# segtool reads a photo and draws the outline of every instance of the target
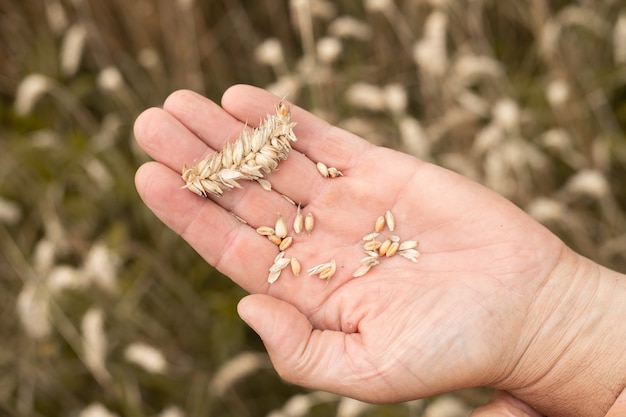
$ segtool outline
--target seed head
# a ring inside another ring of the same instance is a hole
[[[288,106],[281,102],[276,107],[274,115],[268,115],[258,128],[251,131],[244,129],[237,140],[228,144],[219,152],[208,155],[203,160],[193,163],[191,167],[183,164],[182,177],[185,182],[184,187],[197,194],[206,197],[210,194],[217,196],[222,196],[223,192],[235,188],[240,188],[239,180],[256,180],[264,190],[271,190],[271,183],[263,176],[277,169],[279,161],[286,159],[291,148],[291,143],[297,140],[292,128],[296,125],[291,120],[291,114]]]

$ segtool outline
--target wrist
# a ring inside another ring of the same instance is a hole
[[[626,336],[626,277],[598,265],[566,248],[561,257],[561,261],[547,280],[529,310],[524,339],[520,337],[519,360],[506,379],[503,388],[519,398],[531,404],[544,414],[551,416],[604,416],[626,385],[626,357],[624,342]]]

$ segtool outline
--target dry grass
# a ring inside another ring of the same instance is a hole
[[[216,100],[231,83],[263,85],[334,122],[382,145],[396,148],[466,174],[502,193],[543,222],[578,251],[615,269],[626,270],[626,9],[617,2],[532,0],[528,2],[390,1],[274,1],[110,0],[11,0],[0,3],[0,297],[0,414],[13,416],[92,415],[103,407],[119,416],[264,415],[368,415],[374,411],[391,416],[421,415],[429,401],[377,408],[283,384],[271,370],[263,353],[259,341],[236,317],[235,306],[242,292],[209,268],[180,239],[166,229],[140,204],[132,183],[135,168],[146,159],[129,138],[133,120],[146,106],[159,105],[173,89],[190,88]],[[474,392],[455,394],[465,404],[485,400]]]

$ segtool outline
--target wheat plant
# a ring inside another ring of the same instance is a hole
[[[159,106],[172,91],[186,87],[216,100],[233,83],[260,85],[377,144],[392,147],[462,173],[503,194],[555,232],[577,251],[610,267],[626,271],[626,7],[619,1],[547,1],[516,2],[437,0],[348,0],[234,1],[10,0],[0,3],[0,263],[0,414],[12,416],[304,416],[463,416],[486,400],[487,390],[469,390],[399,405],[372,405],[284,384],[272,369],[259,340],[236,316],[236,303],[244,293],[211,268],[142,206],[134,190],[133,172],[146,158],[131,138],[133,120],[145,107]],[[260,118],[273,109],[258,109]]]

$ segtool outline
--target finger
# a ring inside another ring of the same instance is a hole
[[[347,172],[357,164],[362,154],[373,147],[370,143],[350,133],[332,126],[323,120],[304,110],[291,104],[292,121],[297,124],[294,130],[299,140],[293,144],[294,148],[306,155],[315,163],[319,161]],[[259,109],[270,108],[275,105],[281,99],[264,90],[255,87],[243,85],[237,85],[227,90],[222,97],[222,105],[225,110],[240,120],[247,120],[258,115]]]
[[[167,166],[173,170],[179,172],[184,164],[199,159],[209,151],[208,146],[200,140],[181,123],[169,113],[159,108],[150,108],[139,115],[134,124],[134,136],[141,148],[151,157]]]
[[[242,122],[226,112],[219,105],[207,98],[189,90],[179,90],[172,93],[164,102],[163,109],[174,117],[198,138],[211,148],[218,151],[221,149],[226,142],[234,140],[245,126]]]
[[[243,224],[227,211],[210,200],[201,198],[192,193],[181,189],[178,175],[160,163],[150,162],[140,167],[135,176],[136,187],[145,204],[169,227],[184,238],[204,259],[249,292],[267,292],[267,271],[277,253],[276,246],[267,240],[261,239],[254,229],[248,225]],[[254,254],[254,261],[250,262],[241,261],[249,258],[250,253]]]
[[[191,91],[181,90],[170,95],[164,105],[164,110],[159,113],[154,111],[139,119],[137,123],[138,136],[146,143],[146,137],[157,143],[159,149],[168,149],[169,151],[158,153],[160,157],[169,160],[168,165],[179,169],[183,163],[189,165],[195,160],[199,160],[207,154],[221,151],[226,142],[235,140],[247,126],[251,128],[256,127],[264,116],[274,112],[278,99],[264,107],[257,107],[255,112],[241,122],[211,101]],[[320,178],[314,163],[298,151],[292,149],[286,161],[281,161],[277,170],[265,176],[275,190],[281,194],[287,195],[304,205],[308,204],[308,197]],[[178,154],[180,147],[190,150]],[[244,181],[241,185],[246,189],[250,184]],[[174,148],[178,152],[170,152]],[[166,137],[162,132],[168,132]]]
[[[176,172],[178,188],[172,196],[178,196],[183,193],[192,194],[187,190],[180,190],[184,183],[180,176],[180,169],[184,163],[189,164],[207,152],[212,152],[209,148],[184,126],[167,112],[154,108],[144,112],[137,120],[135,124],[135,136],[142,147],[150,156]],[[212,198],[219,204],[256,227],[264,224],[275,219],[277,212],[286,213],[290,210],[295,211],[295,207],[291,207],[283,197],[263,190],[258,184],[242,180],[241,185],[242,189],[227,193],[221,198]],[[194,195],[198,199],[202,198]]]
[[[307,111],[302,109],[295,105],[290,105],[292,120],[297,123],[297,134],[300,139],[294,144],[295,148],[308,156],[314,161],[322,161],[335,165],[347,168],[346,161],[354,154],[358,154],[372,147],[368,142],[333,126]],[[237,85],[227,89],[222,98],[222,107],[239,120],[246,120],[258,113],[258,108],[272,108],[281,99],[265,90],[247,85]]]
[[[313,388],[322,387],[326,390],[333,392],[340,392],[339,381],[348,382],[349,375],[333,374],[334,370],[345,369],[342,365],[344,359],[338,353],[342,352],[345,334],[329,330],[325,331],[314,330],[306,316],[290,304],[272,297],[263,295],[253,295],[243,298],[238,305],[238,312],[240,316],[262,339],[275,368],[280,375],[286,380],[296,384]],[[324,365],[329,363],[334,365],[330,367]],[[332,385],[326,385],[333,381]]]
[[[271,293],[279,295],[283,298],[316,305],[315,297],[309,295],[316,294],[326,285],[322,280],[297,278],[289,266],[281,274],[281,285],[269,285],[268,280],[269,270],[279,252],[278,246],[256,232],[256,225],[243,224],[228,211],[211,200],[203,198],[180,188],[178,175],[160,163],[150,162],[140,167],[135,178],[137,191],[145,203],[163,223],[179,234],[209,263],[250,293]],[[310,266],[308,261],[323,253],[316,249],[315,238],[301,235],[292,236],[294,243],[289,250],[288,258],[294,256],[300,260],[304,269]],[[249,207],[249,216],[258,220],[258,225],[274,226],[278,213],[268,213],[263,199],[251,199],[258,204]],[[261,192],[278,197],[291,211],[283,210],[286,223],[292,223],[297,208],[275,193]]]
[[[189,165],[209,153],[216,152],[205,142],[210,142],[214,147],[222,146],[224,140],[219,129],[213,127],[215,118],[220,126],[229,126],[222,134],[243,129],[243,124],[233,118],[212,102],[192,92],[182,91],[170,96],[166,102],[166,110],[155,108],[150,109],[141,114],[135,122],[135,137],[142,148],[153,158],[179,173],[183,164]],[[275,217],[276,213],[287,210],[286,201],[281,197],[267,192],[254,182],[240,181],[243,191],[228,192],[223,198],[213,200],[252,224],[261,225],[271,214]],[[310,189],[313,185],[304,180],[308,177],[313,177],[315,169],[308,159],[294,151],[291,156],[293,168],[285,167],[279,175],[290,175],[295,188]],[[214,128],[211,134],[206,131]],[[204,125],[197,121],[201,119]],[[304,204],[308,204],[297,199]]]
[[[525,403],[503,391],[496,391],[488,404],[478,408],[471,414],[471,417],[541,417],[541,414]]]
[[[382,402],[395,401],[407,395],[396,388],[389,386],[388,381],[380,376],[364,350],[359,333],[346,334],[340,331],[314,329],[307,317],[294,306],[284,301],[265,295],[257,295],[243,297],[238,306],[238,312],[241,317],[262,339],[274,366],[281,377],[293,383],[315,389],[320,389],[373,402]]]

